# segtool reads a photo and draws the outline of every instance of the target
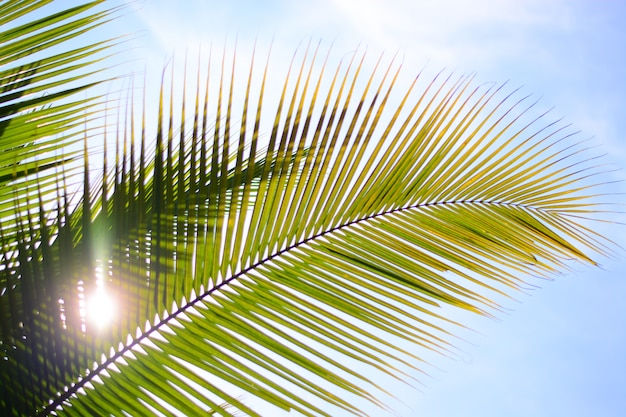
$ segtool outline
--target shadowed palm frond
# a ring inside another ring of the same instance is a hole
[[[98,97],[86,96],[90,88],[103,80],[101,63],[115,41],[80,42],[81,37],[106,21],[114,10],[100,10],[101,1],[94,1],[59,11],[47,13],[50,1],[4,0],[0,2],[0,245],[0,353],[1,415],[31,415],[64,386],[75,380],[91,362],[82,360],[70,346],[76,343],[64,336],[59,311],[63,309],[62,297],[69,296],[58,277],[66,270],[58,266],[71,260],[71,245],[59,252],[59,242],[64,241],[63,225],[58,222],[64,216],[51,210],[61,195],[67,198],[76,174],[81,178],[82,135],[93,135],[93,124],[98,116]]]
[[[23,329],[26,342],[6,342],[3,326],[3,346],[16,368],[2,374],[7,391],[41,415],[232,415],[260,415],[260,402],[305,415],[331,415],[338,409],[363,416],[361,399],[385,408],[387,391],[378,376],[415,383],[414,374],[425,371],[428,351],[452,356],[459,328],[453,309],[492,316],[501,308],[499,302],[523,287],[526,276],[548,277],[575,262],[595,265],[594,256],[612,251],[612,244],[578,222],[578,216],[595,216],[591,176],[601,172],[563,127],[529,116],[534,106],[498,85],[476,85],[472,76],[438,76],[416,92],[420,77],[397,97],[395,87],[400,68],[392,63],[363,77],[365,55],[356,55],[331,73],[308,49],[298,69],[290,69],[274,109],[263,104],[272,78],[267,66],[256,88],[254,63],[244,84],[222,63],[218,81],[199,78],[193,98],[168,96],[162,84],[154,140],[149,140],[149,119],[132,112],[114,140],[116,150],[97,180],[87,174],[94,162],[85,137],[83,198],[73,206],[60,186],[55,210],[41,208],[38,220],[15,211],[16,247],[4,249],[4,282],[54,282],[54,297],[41,298],[41,291],[5,286],[20,304],[37,307],[21,314],[33,323]],[[88,319],[86,311],[96,294],[107,294],[114,300],[116,317],[106,327]],[[36,394],[20,391],[23,375],[42,384]],[[3,309],[3,323],[15,318]],[[351,366],[364,363],[367,373]]]

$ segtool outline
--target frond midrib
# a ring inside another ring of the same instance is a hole
[[[451,206],[482,205],[489,206],[494,205],[517,208],[544,213],[552,211],[541,207],[532,206],[521,203],[502,201],[492,201],[487,199],[473,200],[458,199],[460,200],[426,202],[395,208],[382,212],[368,215],[333,227],[303,239],[275,252],[238,272],[179,307],[174,311],[154,324],[146,331],[95,368],[64,392],[40,412],[37,416],[43,416],[52,411],[69,399],[82,388],[128,352],[172,321],[208,297],[233,283],[241,277],[284,254],[323,237],[348,228],[379,218],[384,217],[411,210],[440,206]]]

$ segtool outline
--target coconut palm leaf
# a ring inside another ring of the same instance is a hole
[[[309,49],[288,71],[276,106],[267,111],[266,92],[272,76],[267,67],[260,73],[252,61],[247,82],[238,80],[225,55],[219,68],[199,68],[194,95],[180,99],[162,83],[153,141],[149,139],[150,119],[129,107],[128,122],[106,137],[101,174],[96,179],[90,169],[95,163],[88,134],[84,138],[82,191],[73,201],[66,185],[39,174],[21,187],[31,192],[5,207],[14,221],[1,229],[3,246],[2,345],[4,350],[2,407],[8,414],[69,415],[261,415],[263,403],[305,415],[332,415],[338,410],[363,416],[363,401],[386,407],[388,393],[380,376],[415,384],[414,375],[427,370],[424,358],[431,352],[451,356],[462,324],[455,321],[457,309],[485,315],[497,314],[499,302],[524,287],[526,275],[548,277],[576,262],[595,265],[594,256],[611,251],[611,243],[596,235],[579,217],[594,217],[593,176],[602,170],[562,126],[531,116],[533,105],[504,86],[476,85],[472,76],[438,76],[416,92],[420,77],[397,96],[398,65],[378,66],[365,77],[365,55],[357,55],[331,72]],[[107,296],[116,315],[105,325],[89,318],[90,307]],[[61,179],[71,178],[74,170],[57,168]]]
[[[57,178],[50,170],[75,158],[78,153],[70,146],[78,140],[76,130],[95,117],[94,108],[94,98],[78,99],[75,94],[84,91],[101,81],[92,76],[101,70],[93,66],[105,58],[103,52],[111,45],[111,41],[103,41],[65,51],[64,45],[105,22],[111,11],[100,11],[90,14],[85,14],[103,1],[94,1],[46,16],[27,19],[51,1],[1,1],[0,6],[1,41],[0,58],[0,136],[2,152],[0,156],[0,219],[12,216],[15,206],[15,195],[27,201],[26,194],[34,192],[38,188],[34,184],[56,183]],[[9,225],[5,225],[4,232],[8,238],[17,232]],[[34,175],[40,175],[40,179],[31,184]]]
[[[86,96],[88,89],[103,80],[101,63],[115,41],[80,42],[80,37],[110,19],[112,10],[98,10],[103,1],[94,1],[56,12],[49,11],[45,6],[51,1],[3,0],[0,4],[0,243],[0,351],[3,359],[0,365],[1,403],[2,415],[29,415],[63,385],[71,383],[88,364],[57,357],[64,336],[58,332],[59,299],[55,276],[62,272],[56,269],[59,253],[51,249],[61,235],[50,210],[57,200],[59,189],[63,189],[63,177],[72,182],[76,173],[81,178],[82,145],[82,131],[96,119],[98,98]]]

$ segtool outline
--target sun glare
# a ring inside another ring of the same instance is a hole
[[[85,303],[87,318],[89,322],[99,327],[103,327],[110,323],[115,315],[115,301],[103,288],[99,287],[91,296],[87,298]]]

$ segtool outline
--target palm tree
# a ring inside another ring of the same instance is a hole
[[[312,46],[291,65],[271,118],[262,103],[271,78],[266,66],[257,88],[252,77],[260,72],[252,59],[248,81],[240,85],[225,57],[218,61],[218,81],[199,68],[193,97],[176,97],[162,82],[154,137],[148,135],[148,119],[135,110],[133,94],[118,107],[97,96],[79,99],[76,92],[90,91],[96,66],[115,41],[109,40],[58,53],[56,46],[105,22],[115,10],[100,10],[102,0],[40,18],[30,18],[47,1],[5,0],[1,2],[0,106],[0,255],[0,403],[3,415],[206,415],[259,414],[249,398],[306,415],[330,415],[337,408],[361,416],[363,399],[384,408],[388,393],[378,379],[382,376],[414,384],[414,372],[423,372],[426,351],[449,355],[462,324],[451,320],[452,309],[492,316],[501,308],[496,300],[524,288],[524,275],[549,276],[575,262],[595,264],[592,255],[610,252],[613,246],[579,219],[593,216],[594,162],[558,123],[547,123],[543,114],[527,123],[532,106],[502,85],[476,85],[472,76],[438,76],[416,94],[419,77],[400,98],[394,96],[398,65],[362,77],[365,55],[357,55],[333,69]],[[116,317],[102,327],[87,314],[99,297],[114,300]],[[126,121],[109,130],[111,119]]]

